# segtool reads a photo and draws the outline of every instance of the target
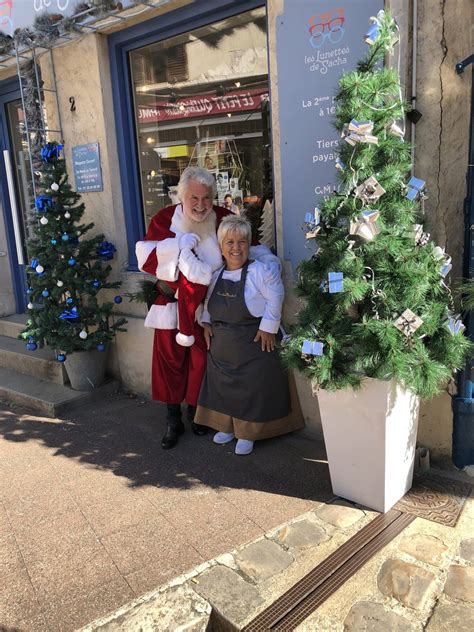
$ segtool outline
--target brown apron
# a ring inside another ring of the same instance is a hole
[[[224,270],[221,271],[208,303],[208,310],[211,317],[213,333],[207,363],[207,369],[200,392],[199,405],[212,410],[243,420],[254,422],[265,422],[283,418],[291,412],[291,408],[287,374],[284,371],[277,351],[270,352],[262,351],[260,342],[254,342],[261,319],[251,315],[245,303],[244,292],[249,262],[242,267],[241,280],[236,282],[222,278]]]

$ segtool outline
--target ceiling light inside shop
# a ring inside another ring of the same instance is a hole
[[[241,84],[238,80],[236,83],[235,81],[235,85],[238,89],[241,85]]]
[[[179,110],[181,111],[185,111],[185,107],[184,104],[181,103],[179,106]]]
[[[232,113],[227,113],[227,117],[230,117],[228,118],[232,117]]]
[[[148,143],[146,144],[151,144],[155,143],[155,139],[152,137],[147,137],[146,142]]]

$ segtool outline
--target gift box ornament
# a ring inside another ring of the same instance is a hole
[[[375,209],[371,210],[363,211],[361,215],[357,219],[350,222],[349,233],[360,237],[365,240],[370,241],[381,232],[377,222],[380,216],[380,211]]]
[[[441,263],[441,267],[439,273],[444,279],[448,275],[452,268],[452,260],[451,256],[446,253],[444,248],[442,248],[439,246],[435,246],[433,249],[433,255],[436,261]]]
[[[402,140],[404,140],[405,132],[405,130],[395,121],[393,121],[388,129],[389,133],[400,138]]]
[[[446,327],[451,334],[452,335],[464,332],[466,328],[461,319],[460,318],[460,313],[455,315],[449,316],[446,322]]]
[[[324,344],[320,341],[303,340],[302,349],[301,354],[303,359],[310,359],[315,356],[323,356]]]
[[[430,233],[424,232],[422,224],[415,224],[411,233],[416,245],[422,246],[426,246],[430,239]]]
[[[321,215],[319,207],[315,207],[313,213],[309,212],[305,214],[305,224],[308,230],[305,235],[306,239],[314,239],[317,235],[321,229],[320,222]]]
[[[423,320],[420,318],[409,309],[406,309],[395,322],[395,327],[398,329],[408,337],[415,333],[418,328],[423,324]]]
[[[369,28],[364,37],[364,41],[369,45],[373,45],[380,36],[380,25],[376,22],[371,24]]]
[[[341,134],[344,140],[349,144],[353,146],[359,143],[365,143],[378,144],[378,138],[372,134],[374,123],[370,121],[358,121],[354,119],[349,123],[344,125]]]
[[[338,156],[335,160],[335,167],[338,171],[342,172],[346,169],[346,165],[341,161],[339,157]]]
[[[328,289],[329,293],[336,293],[343,292],[344,288],[343,273],[341,272],[328,272]]]
[[[422,180],[415,177],[411,177],[407,185],[407,192],[405,196],[409,200],[413,201],[419,198],[426,199],[425,190],[425,181]]]
[[[385,193],[385,189],[382,187],[374,176],[371,176],[355,189],[355,196],[361,199],[367,205],[375,202]]]

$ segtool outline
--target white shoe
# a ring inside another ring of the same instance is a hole
[[[251,453],[253,451],[254,441],[248,440],[238,439],[235,449],[235,454],[240,455],[247,455]]]
[[[231,442],[234,438],[234,434],[232,433],[217,432],[214,436],[213,438],[213,442],[220,445],[225,444]]]

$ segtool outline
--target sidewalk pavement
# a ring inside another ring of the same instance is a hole
[[[159,446],[165,416],[162,406],[118,394],[64,419],[50,420],[5,407],[0,412],[0,549],[0,628],[30,631],[83,629],[88,632],[206,631],[211,615],[211,604],[229,630],[242,627],[378,515],[332,496],[323,443],[301,433],[262,442],[249,457],[234,456],[231,445],[215,446],[210,437],[195,437],[188,430],[175,450],[163,451]],[[370,560],[297,628],[301,632],[441,632],[474,630],[474,498],[468,500],[457,525],[453,528],[418,518]]]

